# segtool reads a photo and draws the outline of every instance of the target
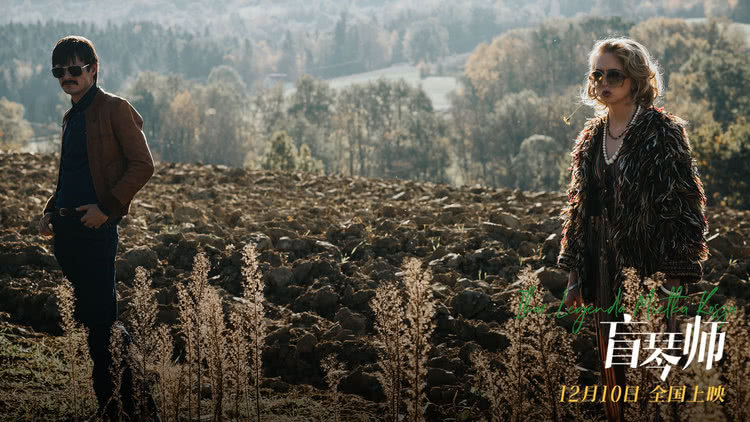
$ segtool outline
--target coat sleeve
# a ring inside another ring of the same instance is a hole
[[[563,222],[562,237],[560,247],[560,251],[557,262],[559,267],[568,271],[581,269],[584,262],[584,230],[583,223],[585,219],[586,177],[583,161],[583,154],[591,132],[587,127],[579,135],[571,156],[571,181],[567,190],[568,202],[561,215]]]
[[[652,176],[654,192],[654,212],[656,216],[655,236],[658,255],[660,259],[656,270],[662,272],[669,278],[678,278],[687,283],[699,281],[702,277],[702,261],[707,258],[706,234],[708,229],[705,213],[706,199],[684,126],[674,122],[668,122],[657,131],[654,148],[656,152],[655,170]]]
[[[121,147],[126,160],[126,167],[124,173],[112,188],[111,192],[115,199],[122,205],[128,204],[139,190],[143,187],[153,174],[154,170],[154,165],[152,156],[142,129],[142,118],[134,108],[125,100],[120,100],[111,117],[112,124],[114,133]]]

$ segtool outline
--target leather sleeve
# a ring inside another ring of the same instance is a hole
[[[121,205],[128,204],[139,190],[143,187],[153,174],[154,170],[154,162],[144,134],[142,130],[143,120],[137,111],[124,99],[120,99],[111,116],[112,127],[116,138],[120,145],[126,160],[126,167],[124,173],[111,190],[112,195]],[[111,210],[119,215],[119,211]]]

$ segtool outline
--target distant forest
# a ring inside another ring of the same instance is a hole
[[[569,126],[561,120],[578,106],[577,96],[587,70],[586,55],[597,39],[624,34],[644,43],[663,67],[666,89],[660,104],[689,121],[690,138],[711,202],[747,207],[750,176],[746,163],[750,156],[750,51],[746,34],[730,19],[641,18],[645,11],[691,17],[698,13],[722,14],[743,23],[748,20],[747,2],[663,2],[680,6],[653,9],[653,2],[637,3],[621,16],[583,16],[543,20],[544,15],[580,14],[588,11],[570,12],[576,2],[533,2],[519,9],[533,25],[503,17],[518,16],[507,1],[460,11],[435,1],[430,18],[413,10],[395,11],[390,20],[365,20],[351,12],[339,14],[329,31],[280,29],[277,41],[220,35],[210,30],[202,33],[146,22],[97,25],[55,22],[11,23],[0,26],[0,62],[5,63],[0,72],[0,148],[21,144],[32,132],[28,122],[57,122],[70,103],[49,74],[50,50],[60,36],[74,32],[95,40],[102,64],[101,85],[128,98],[144,117],[146,134],[156,159],[381,177],[411,178],[436,182],[518,187],[527,190],[557,190],[567,185],[570,147],[590,111],[576,113]],[[472,52],[452,75],[460,80],[447,112],[437,112],[422,88],[385,80],[333,90],[324,78],[384,67],[406,61],[427,66],[464,51]],[[287,96],[276,81],[293,81],[295,92]],[[367,1],[353,2],[362,10]]]
[[[588,4],[571,0],[554,1],[504,2],[467,1],[458,3],[443,1],[351,1],[346,10],[330,1],[245,2],[220,0],[208,3],[196,1],[136,1],[126,3],[105,0],[88,9],[82,23],[80,14],[74,14],[76,22],[57,20],[70,12],[68,6],[53,2],[37,2],[31,11],[27,2],[11,0],[0,26],[0,63],[9,64],[0,69],[0,97],[25,105],[26,118],[35,122],[56,122],[65,103],[50,93],[56,82],[49,77],[50,52],[56,40],[67,34],[81,34],[95,41],[102,63],[101,81],[109,89],[117,92],[142,71],[179,74],[189,80],[206,81],[213,69],[222,64],[232,67],[241,77],[246,88],[252,90],[260,81],[292,81],[304,74],[324,79],[382,68],[395,63],[434,63],[447,56],[470,52],[479,44],[511,29],[540,23],[549,18],[587,14],[616,15],[636,22],[648,16],[700,17],[711,14],[728,16],[736,22],[750,22],[750,9],[745,2],[718,1],[610,2],[599,1]]]

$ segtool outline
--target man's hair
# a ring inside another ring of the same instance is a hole
[[[66,66],[74,61],[76,57],[86,64],[98,64],[98,57],[96,51],[92,42],[86,38],[81,36],[66,36],[57,42],[52,54],[52,65]],[[98,76],[98,71],[94,76],[94,81],[96,81]]]
[[[613,53],[622,65],[626,75],[632,79],[631,95],[635,103],[649,108],[661,94],[663,89],[662,74],[656,61],[642,44],[625,37],[600,40],[596,43],[589,55],[589,64],[590,70],[595,70],[596,61],[599,56],[606,53]],[[582,93],[583,103],[594,107],[600,113],[606,111],[606,104],[599,100],[594,91],[594,86],[589,79],[586,84]]]

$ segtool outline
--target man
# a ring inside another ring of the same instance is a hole
[[[88,39],[78,36],[68,36],[58,41],[52,53],[52,75],[57,78],[63,91],[71,97],[72,106],[63,119],[61,157],[56,190],[47,202],[38,226],[41,235],[53,236],[54,254],[64,274],[73,285],[76,302],[75,316],[89,331],[88,343],[91,356],[94,363],[93,381],[100,412],[112,414],[114,400],[111,400],[113,385],[109,370],[111,356],[108,348],[110,332],[117,318],[114,263],[118,242],[118,222],[128,213],[131,200],[152,176],[154,169],[153,160],[143,132],[141,116],[126,100],[106,92],[97,87],[99,64],[94,46]],[[132,391],[127,370],[122,390],[122,402],[126,411],[133,412]]]

